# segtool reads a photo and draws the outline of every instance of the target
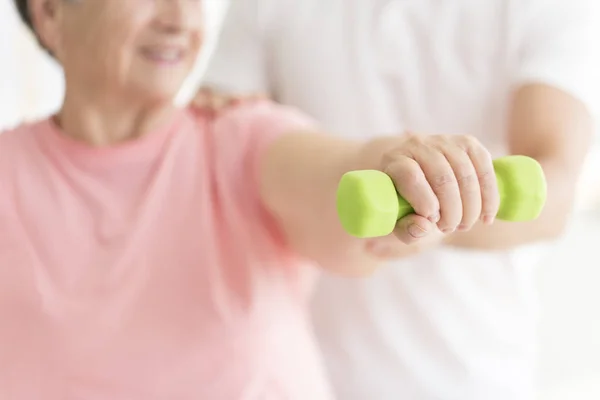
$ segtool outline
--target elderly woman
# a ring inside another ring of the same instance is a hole
[[[459,226],[466,230],[479,219],[492,220],[499,202],[489,153],[469,137],[381,138],[362,144],[319,135],[308,119],[292,110],[261,103],[230,110],[217,118],[173,106],[173,99],[193,65],[202,44],[201,1],[187,0],[16,0],[17,8],[44,48],[63,66],[66,82],[64,102],[55,116],[0,134],[0,399],[214,399],[328,399],[330,395],[304,311],[310,262],[340,273],[355,274],[369,270],[379,261],[370,250],[375,246],[389,246],[391,237],[364,242],[344,234],[338,224],[333,200],[339,178],[348,169],[385,168],[417,213],[398,221],[395,246],[415,245]]]

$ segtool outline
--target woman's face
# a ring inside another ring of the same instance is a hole
[[[86,90],[127,96],[142,96],[146,99],[159,101],[173,98],[192,69],[202,43],[202,0],[30,0],[37,8],[32,8],[35,23],[42,40],[63,66],[68,85],[82,85]]]

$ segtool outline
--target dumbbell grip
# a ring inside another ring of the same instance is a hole
[[[375,170],[364,170],[347,172],[343,177],[338,188],[337,199],[338,214],[343,227],[349,234],[358,237],[369,237],[384,236],[392,232],[397,221],[405,216],[414,212],[412,206],[398,194],[391,178],[383,172]],[[527,221],[537,218],[541,211],[545,202],[546,194],[546,184],[543,171],[539,163],[531,158],[523,156],[507,156],[493,160],[500,199],[500,206],[496,218],[501,220],[514,221]]]
[[[397,221],[415,212],[413,208],[410,203],[406,200],[397,192],[398,208],[398,215],[395,221]],[[506,198],[504,191],[505,186],[503,182],[504,177],[501,170],[496,172],[496,178],[500,200],[500,207]],[[502,220],[503,218],[502,212],[497,217]],[[393,186],[393,183],[390,178],[390,182]],[[507,219],[510,220],[510,218]]]

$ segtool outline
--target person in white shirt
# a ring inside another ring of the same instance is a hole
[[[481,225],[466,233],[439,226],[446,233],[427,246],[389,245],[370,249],[383,257],[398,259],[366,280],[352,280],[334,276],[322,276],[314,297],[313,317],[316,331],[336,393],[340,400],[506,400],[535,398],[536,308],[534,269],[546,245],[564,230],[573,207],[576,184],[594,128],[600,74],[598,6],[597,0],[233,0],[201,87],[197,101],[206,105],[207,93],[231,96],[262,94],[307,112],[330,130],[361,138],[382,134],[473,134],[497,156],[520,153],[534,157],[542,164],[548,179],[548,202],[542,216],[532,223]]]

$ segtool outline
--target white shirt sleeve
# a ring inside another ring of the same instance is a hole
[[[220,34],[213,52],[208,61],[207,68],[202,78],[201,85],[210,87],[226,93],[243,94],[270,93],[270,83],[269,85],[266,46],[268,32],[273,10],[273,1],[259,0],[231,0],[221,28]]]
[[[600,111],[600,0],[523,0],[518,2],[522,8],[518,9],[517,38],[519,48],[518,53],[518,65],[515,78],[517,85],[529,83],[544,83],[565,91],[585,103],[592,114],[598,115]]]

